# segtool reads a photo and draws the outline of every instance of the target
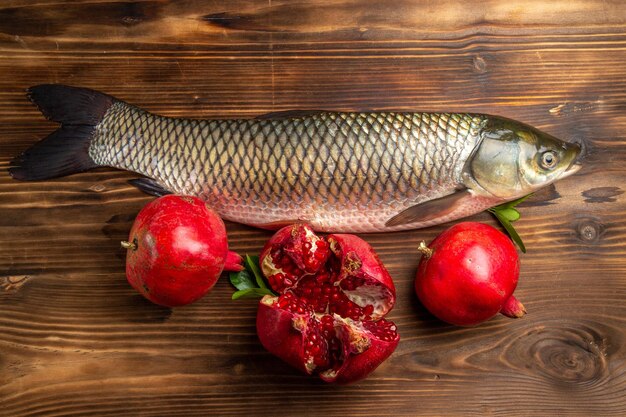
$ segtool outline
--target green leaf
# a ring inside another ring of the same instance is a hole
[[[236,300],[242,298],[259,298],[265,295],[273,295],[272,291],[267,288],[248,288],[242,290],[236,291],[232,296],[232,300]]]
[[[511,223],[520,219],[520,213],[515,207],[533,195],[532,193],[523,197],[488,209],[488,211],[495,215],[495,216],[509,235],[512,240],[516,243],[523,253],[526,253],[526,249],[521,238]]]
[[[494,210],[496,211],[502,216],[508,220],[508,221],[513,222],[517,221],[520,217],[520,213],[514,208],[501,208],[503,209]]]
[[[507,218],[502,215],[499,211],[492,211],[492,212],[507,232],[512,240],[514,241],[523,253],[526,253],[526,249],[524,244],[521,238],[513,226]]]
[[[247,270],[251,271],[254,275],[258,288],[267,288],[263,277],[259,267],[259,256],[253,256],[245,255],[245,265]]]
[[[531,193],[527,195],[515,200],[501,204],[501,205],[494,207],[495,209],[502,208],[513,208],[515,207],[533,195],[533,193]]]
[[[244,270],[237,272],[232,272],[229,274],[229,278],[232,285],[239,290],[243,290],[257,287],[251,275],[248,271],[244,269]]]
[[[229,278],[231,283],[238,291],[232,294],[232,299],[236,300],[240,298],[258,298],[267,295],[276,295],[268,288],[263,276],[259,267],[259,257],[246,255],[244,259],[244,270],[237,272],[230,273]]]

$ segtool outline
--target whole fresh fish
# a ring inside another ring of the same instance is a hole
[[[155,115],[107,95],[88,89],[57,85],[41,85],[29,89],[29,96],[47,118],[60,123],[60,128],[13,160],[10,169],[11,176],[21,180],[39,180],[71,174],[100,166],[108,166],[136,172],[147,177],[133,181],[136,186],[152,194],[174,193],[200,196],[227,220],[272,229],[297,221],[308,221],[316,230],[338,232],[382,232],[424,227],[468,216],[504,202],[518,198],[577,171],[580,146],[566,143],[527,125],[504,118],[477,114],[378,112],[294,112],[274,113],[254,119],[208,120],[176,119]]]

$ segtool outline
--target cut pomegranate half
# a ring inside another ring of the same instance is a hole
[[[317,374],[327,382],[348,383],[365,377],[391,355],[399,341],[396,325],[382,318],[392,309],[395,302],[395,288],[391,278],[371,246],[357,236],[341,234],[319,237],[305,224],[296,224],[279,230],[266,245],[260,256],[261,269],[273,290],[281,295],[277,297],[266,296],[261,300],[257,316],[257,331],[262,344],[271,352],[295,367],[309,374]]]

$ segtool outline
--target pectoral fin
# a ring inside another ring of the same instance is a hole
[[[463,189],[440,198],[424,202],[410,207],[396,215],[386,222],[385,226],[390,227],[419,222],[429,221],[453,212],[464,198],[471,196],[469,189]]]

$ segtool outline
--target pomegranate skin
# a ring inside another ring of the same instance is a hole
[[[257,333],[260,341],[264,348],[290,365],[304,373],[311,374],[315,371],[315,367],[307,367],[304,345],[306,341],[307,314],[296,314],[290,311],[279,308],[274,305],[277,298],[267,294],[259,303],[257,314]],[[395,350],[400,340],[399,335],[390,341],[382,340],[367,332],[360,333],[361,329],[356,329],[348,323],[341,323],[342,319],[337,318],[338,326],[342,331],[341,335],[344,359],[339,369],[330,369],[319,373],[319,377],[326,382],[342,385],[353,383],[366,377],[387,359]]]
[[[304,373],[317,376],[326,382],[340,384],[349,384],[364,378],[372,372],[394,352],[400,340],[395,324],[384,319],[395,303],[396,291],[391,277],[371,246],[357,236],[345,234],[317,236],[308,224],[299,223],[279,229],[266,244],[260,256],[261,270],[278,296],[266,296],[260,301],[257,313],[257,332],[260,342],[268,351]],[[316,281],[311,287],[311,279]],[[285,263],[286,255],[290,259]],[[356,314],[354,308],[360,308]]]
[[[130,231],[126,265],[126,274],[129,284],[151,302],[168,307],[174,307],[189,304],[199,299],[212,289],[223,270],[242,270],[241,257],[228,249],[225,226],[220,217],[199,198],[185,196],[167,195],[150,202],[139,213]]]
[[[331,249],[335,244],[339,248],[349,248],[342,256],[349,259],[358,259],[359,263],[359,268],[364,275],[375,278],[385,287],[389,290],[388,303],[391,306],[395,305],[396,295],[395,287],[392,279],[386,268],[384,267],[377,254],[368,243],[355,235],[345,234],[330,234],[327,238],[331,245]]]
[[[276,308],[273,305],[276,298],[266,294],[259,303],[257,314],[257,334],[262,345],[269,351],[293,367],[305,373],[309,373],[303,360],[304,354],[304,349],[303,345],[304,341],[303,332],[294,328],[294,320],[297,320],[297,315],[287,310]]]
[[[434,315],[445,322],[461,326],[472,326],[488,320],[500,312],[510,317],[521,317],[525,312],[521,303],[512,295],[517,285],[520,267],[519,259],[515,246],[507,236],[489,225],[473,222],[462,222],[451,227],[435,238],[429,246],[432,255],[423,255],[418,268],[415,283],[415,290],[421,302]]]
[[[387,341],[376,338],[369,335],[369,347],[364,351],[350,354],[348,347],[348,334],[344,334],[344,355],[348,356],[349,360],[344,361],[341,368],[335,372],[329,371],[320,373],[320,378],[326,382],[331,382],[341,385],[350,384],[365,378],[386,360],[394,352],[398,345],[400,340],[399,334],[394,340]],[[350,331],[348,326],[344,326],[346,333]]]

